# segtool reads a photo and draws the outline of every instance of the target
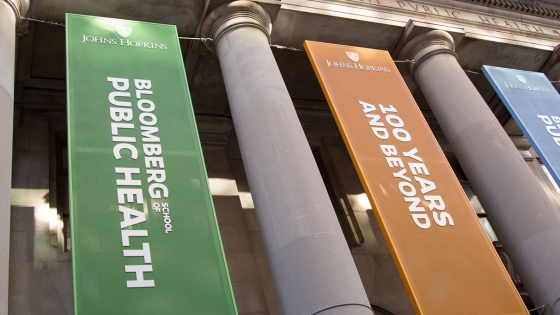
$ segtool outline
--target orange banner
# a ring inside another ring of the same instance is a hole
[[[415,310],[417,314],[529,314],[470,204],[464,192],[388,52],[370,49],[306,41],[305,47],[369,199]]]

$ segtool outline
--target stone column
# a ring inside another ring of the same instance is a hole
[[[555,88],[560,91],[560,45],[555,47],[553,52],[543,66],[539,71],[545,73],[549,80],[552,81]]]
[[[8,295],[9,273],[10,217],[11,209],[10,205],[11,195],[12,138],[13,136],[13,122],[15,51],[15,44],[16,26],[20,19],[20,2],[17,0],[2,0],[0,3],[0,126],[1,130],[0,135],[0,314],[8,314]]]
[[[415,82],[420,87],[447,139],[454,149],[455,154],[485,210],[494,230],[510,256],[515,267],[536,306],[550,303],[560,296],[560,215],[544,192],[520,154],[458,63],[453,40],[447,32],[436,30],[419,35],[408,41],[398,55],[399,59],[412,59],[416,62],[409,67]],[[560,313],[560,303],[556,303],[553,309]]]
[[[213,50],[219,59],[245,168],[282,310],[285,315],[299,314],[303,315],[372,314],[366,294],[305,136],[269,45],[271,25],[270,17],[260,5],[247,1],[236,1],[219,7],[206,18],[203,28],[203,36],[215,39],[208,46]]]

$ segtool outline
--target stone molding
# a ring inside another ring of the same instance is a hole
[[[19,35],[25,34],[28,32],[28,28],[29,22],[22,19],[25,15],[26,17],[29,7],[29,0],[4,0],[12,9],[13,13],[14,12],[16,24],[16,33]]]
[[[455,52],[455,42],[452,36],[447,32],[440,30],[433,30],[428,32],[418,35],[408,40],[397,55],[397,58],[401,60],[414,60],[414,62],[408,64],[408,69],[416,82],[415,71],[422,62],[433,55],[440,54],[450,54],[457,58],[457,54]]]
[[[215,45],[225,33],[233,29],[241,27],[253,27],[263,31],[267,37],[270,44],[270,33],[272,29],[272,23],[271,18],[267,12],[259,5],[253,2],[241,0],[228,3],[221,6],[212,11],[204,21],[202,29],[202,37],[214,39],[211,41],[205,41],[205,45],[209,50],[213,51]]]
[[[560,19],[560,12],[553,9],[545,8],[534,5],[517,2],[506,0],[458,0],[464,2],[470,2],[475,3],[481,5],[485,5],[489,7],[496,7],[502,9],[506,9],[514,11],[519,11],[528,14],[548,17],[546,18]]]
[[[467,37],[482,40],[532,48],[540,50],[553,51],[560,38],[560,29],[556,19],[552,19],[542,16],[532,15],[521,12],[513,12],[505,9],[488,7],[470,2],[455,0],[451,2],[444,0],[438,0],[429,3],[412,0],[282,0],[282,9],[287,10],[316,14],[351,20],[368,22],[397,27],[404,27],[411,20],[441,25],[433,28],[446,30],[445,27],[462,28]]]
[[[16,17],[16,23],[20,23],[19,22],[21,19],[20,2],[17,0],[4,0],[12,9]]]

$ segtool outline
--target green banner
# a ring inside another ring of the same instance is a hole
[[[68,142],[70,173],[70,192],[75,314],[197,314],[237,314],[210,192],[175,26],[67,14],[66,19],[68,106]]]

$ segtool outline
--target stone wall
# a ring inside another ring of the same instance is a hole
[[[10,258],[9,315],[32,315],[73,314],[72,279],[70,257],[68,253],[60,252],[52,238],[51,228],[56,219],[56,208],[51,208],[50,197],[56,191],[49,188],[50,184],[49,172],[54,168],[49,150],[53,149],[49,142],[49,118],[39,112],[24,110],[21,115],[19,126],[14,132],[13,164],[12,175]]]

